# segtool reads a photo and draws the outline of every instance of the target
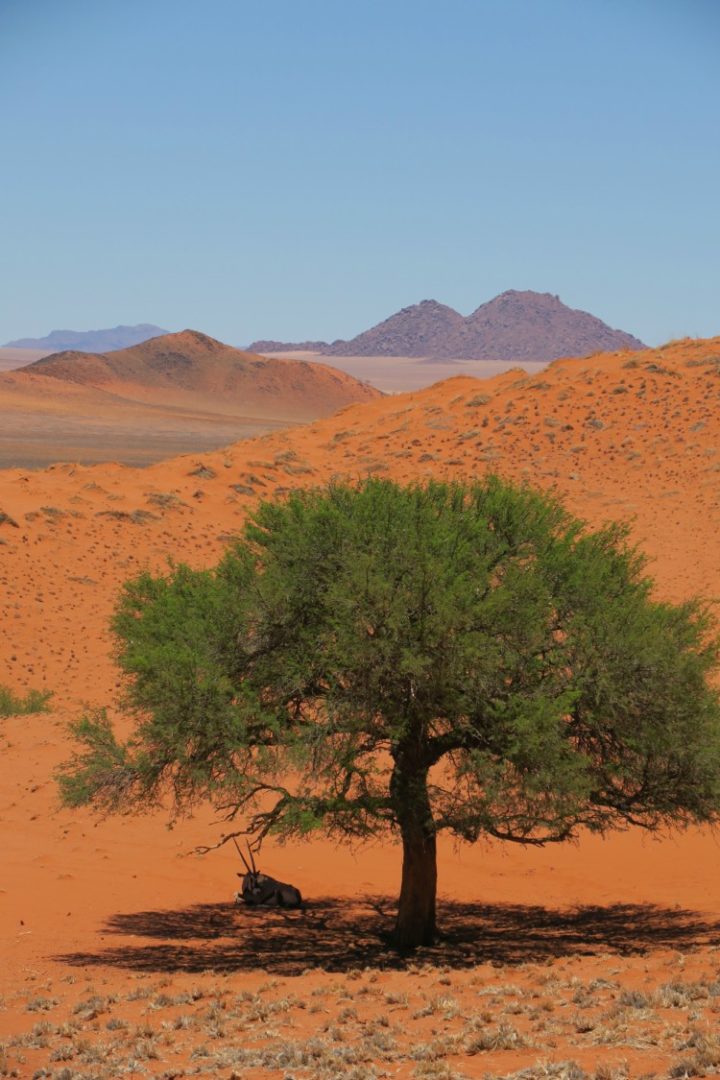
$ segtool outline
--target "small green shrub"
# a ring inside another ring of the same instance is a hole
[[[32,690],[23,698],[16,695],[6,687],[0,686],[0,717],[6,717],[18,715],[25,715],[48,711],[48,702],[52,696],[52,692],[44,692]]]

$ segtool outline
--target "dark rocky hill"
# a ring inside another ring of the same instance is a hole
[[[476,359],[529,360],[551,360],[566,356],[583,356],[599,352],[645,348],[644,344],[631,334],[610,327],[598,318],[584,311],[570,308],[561,302],[558,296],[546,293],[510,290],[481,305],[465,319],[460,335],[444,343],[445,355]]]
[[[350,340],[339,340],[327,345],[321,342],[307,342],[302,345],[276,342],[255,342],[251,347],[254,352],[277,352],[306,348],[327,356],[406,356],[448,361],[455,359],[489,360],[548,361],[562,357],[585,356],[596,352],[646,348],[640,340],[629,333],[614,329],[587,312],[569,308],[554,294],[510,290],[481,305],[467,317],[432,299],[407,307]]]
[[[340,355],[437,357],[449,355],[445,350],[445,343],[456,339],[461,332],[465,321],[456,310],[432,300],[424,300],[418,304],[407,307],[349,341],[338,340],[323,350],[324,355]]]

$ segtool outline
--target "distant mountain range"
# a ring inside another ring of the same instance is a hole
[[[445,361],[457,359],[488,360],[549,361],[563,357],[588,355],[596,352],[647,348],[640,340],[629,333],[614,329],[587,312],[569,308],[554,294],[510,290],[481,305],[467,317],[445,305],[429,299],[405,308],[350,340],[338,340],[330,344],[323,342],[284,343],[273,341],[255,341],[248,349],[254,352],[310,351],[327,356],[403,356]]]
[[[626,332],[611,328],[592,314],[565,306],[555,294],[510,290],[481,305],[466,317],[450,307],[433,300],[426,300],[401,310],[350,340],[287,342],[266,339],[254,341],[247,351],[258,354],[304,351],[326,356],[401,356],[438,361],[467,360],[546,361],[569,356],[585,356],[596,352],[647,348],[639,339]],[[151,323],[90,331],[54,330],[44,338],[26,338],[6,343],[7,348],[46,350],[54,352],[106,353],[133,347],[169,333]]]
[[[131,347],[152,338],[167,334],[166,330],[152,324],[139,324],[134,326],[119,325],[113,328],[87,331],[54,330],[44,338],[24,338],[6,343],[6,348],[24,348],[36,350],[50,350],[54,352],[70,350],[81,352],[106,352]]]

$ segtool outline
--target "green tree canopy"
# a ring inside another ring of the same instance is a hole
[[[402,487],[385,480],[292,494],[285,503],[261,503],[239,540],[212,571],[173,566],[166,577],[143,574],[126,585],[113,621],[120,666],[129,677],[125,706],[137,720],[130,740],[120,743],[102,711],[73,725],[81,747],[59,776],[64,802],[118,812],[168,803],[178,814],[207,799],[231,822],[228,833],[298,837],[320,830],[341,840],[362,840],[387,830],[401,837],[404,862],[395,940],[402,949],[431,941],[435,932],[436,836],[443,829],[468,842],[487,836],[529,845],[563,841],[582,828],[601,831],[631,823],[651,828],[715,820],[720,806],[720,701],[708,678],[717,667],[718,644],[707,608],[696,600],[675,606],[653,598],[642,558],[620,524],[590,531],[549,495],[491,478],[479,483]]]

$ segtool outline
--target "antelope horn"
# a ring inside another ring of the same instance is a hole
[[[236,838],[233,836],[233,841],[240,857],[248,873],[252,873],[253,872],[248,864],[238,843]]]
[[[247,844],[248,851],[252,865],[253,871],[257,875],[257,871],[252,849],[249,842],[246,842]]]

